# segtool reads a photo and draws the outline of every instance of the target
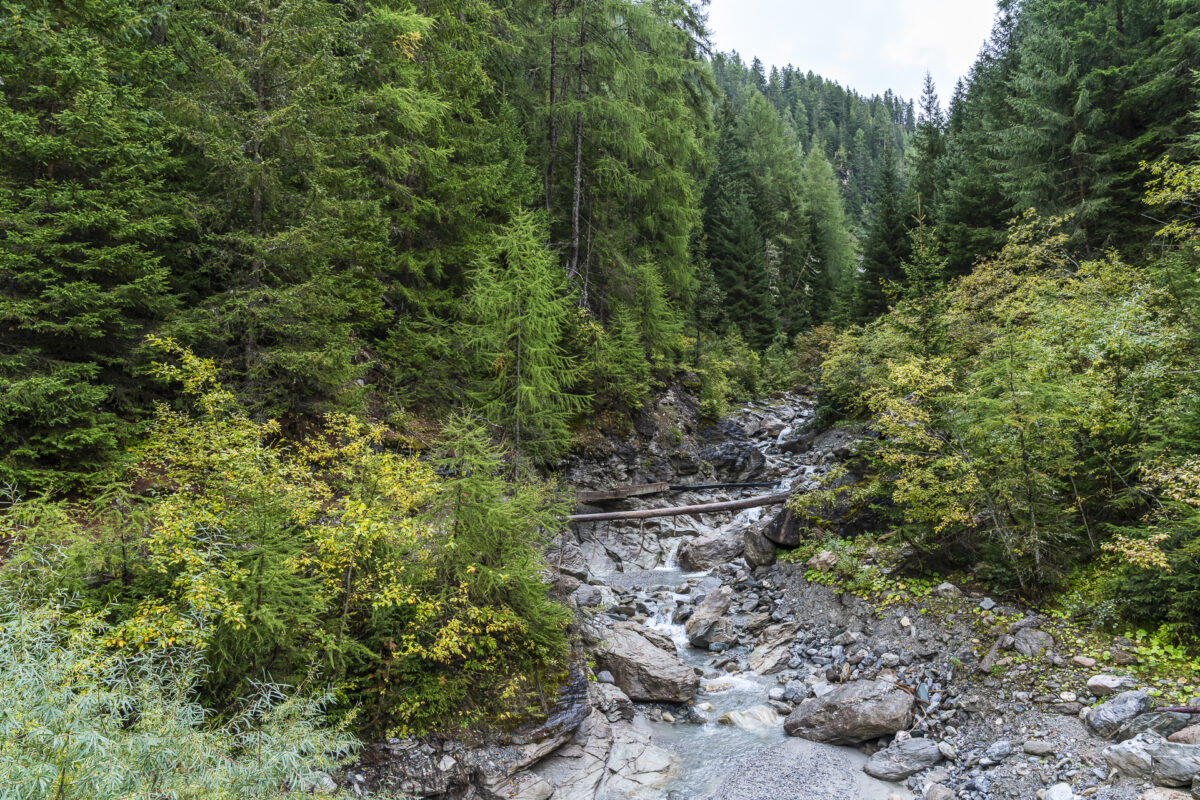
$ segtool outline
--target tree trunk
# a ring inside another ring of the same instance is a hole
[[[555,115],[556,95],[557,45],[557,23],[561,4],[560,0],[551,0],[551,28],[550,51],[549,82],[548,133],[549,148],[545,180],[545,203],[547,211],[551,210],[553,190],[554,171],[559,138],[559,132]]]
[[[586,33],[586,10],[581,12],[580,24],[577,101],[579,105],[576,117],[576,126],[574,188],[572,216],[572,253],[568,276],[571,280],[577,280],[579,272],[580,225],[580,214],[582,187],[583,104],[584,96],[584,76]]]

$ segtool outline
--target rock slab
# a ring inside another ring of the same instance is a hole
[[[838,686],[821,697],[805,700],[785,719],[784,726],[786,734],[814,741],[846,745],[858,744],[876,737],[893,734],[910,726],[915,698],[889,682],[873,680],[860,680]]]
[[[863,768],[866,773],[881,780],[896,782],[902,781],[915,774],[936,764],[942,760],[942,754],[936,742],[926,738],[911,738],[901,741],[892,743],[889,747],[874,754]]]
[[[616,684],[632,701],[685,703],[694,696],[699,685],[698,675],[678,658],[671,640],[632,622],[619,622],[603,633],[596,649],[597,664],[612,674]]]

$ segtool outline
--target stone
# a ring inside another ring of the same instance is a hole
[[[653,745],[649,734],[625,722],[609,723],[596,711],[582,724],[569,744],[536,765],[531,771],[537,778],[551,784],[554,800],[614,800],[628,797],[661,796],[664,788],[677,776],[678,767],[674,757],[668,752]]]
[[[809,559],[806,565],[811,569],[824,573],[830,571],[836,566],[838,559],[836,554],[828,550],[822,550]]]
[[[1190,787],[1195,777],[1200,775],[1200,745],[1193,745],[1164,742],[1153,751],[1151,778],[1155,785],[1173,787]]]
[[[954,598],[962,596],[961,590],[953,584],[948,582],[944,582],[935,587],[933,592],[936,596],[946,598]]]
[[[1160,787],[1156,787],[1143,793],[1139,796],[1138,800],[1192,800],[1192,795],[1178,790]]]
[[[1051,635],[1043,631],[1032,628],[1025,628],[1016,632],[1014,639],[1014,646],[1018,653],[1027,657],[1037,657],[1053,649],[1055,641]]]
[[[724,585],[707,594],[695,608],[685,627],[689,642],[695,647],[704,648],[716,641],[729,641],[732,627],[726,615],[729,609],[733,593],[731,586]]]
[[[587,584],[583,584],[576,589],[570,596],[574,599],[579,608],[600,606],[603,601],[603,594],[599,588],[595,586]]]
[[[632,721],[636,713],[636,709],[628,696],[618,687],[609,683],[597,683],[589,685],[589,699],[591,706],[602,713],[609,722],[616,722],[620,720],[628,722]]]
[[[1086,656],[1076,655],[1070,660],[1077,666],[1087,669],[1091,669],[1095,667],[1097,663],[1095,659]]]
[[[1168,737],[1186,728],[1191,720],[1190,715],[1172,712],[1150,712],[1138,716],[1122,727],[1112,738],[1117,741],[1123,741],[1146,732],[1154,733],[1163,737]]]
[[[1013,746],[1011,741],[1002,739],[995,742],[987,748],[983,756],[996,762],[1002,761],[1011,755],[1013,751]]]
[[[1075,796],[1072,786],[1067,783],[1059,783],[1050,787],[1046,792],[1043,800],[1074,800]]]
[[[1200,724],[1196,724],[1182,729],[1171,734],[1167,737],[1169,742],[1183,744],[1187,744],[1200,745]]]
[[[764,736],[777,729],[780,723],[780,717],[776,710],[770,705],[757,705],[746,709],[727,712],[718,718],[718,723]]]
[[[611,672],[606,670],[602,670],[596,674],[597,682],[604,684],[615,684],[615,679]]]
[[[1125,725],[1139,715],[1149,711],[1153,705],[1153,700],[1147,691],[1143,689],[1134,691],[1126,691],[1092,709],[1086,714],[1085,722],[1092,732],[1101,738],[1110,739]]]
[[[925,738],[910,738],[898,742],[894,742],[887,748],[872,755],[864,767],[864,772],[880,780],[899,782],[942,761],[942,754],[933,740]]]
[[[1044,757],[1052,755],[1055,750],[1054,746],[1050,743],[1045,741],[1030,740],[1025,742],[1022,749],[1025,754],[1037,757]]]
[[[781,547],[790,549],[798,546],[800,541],[800,534],[801,526],[793,511],[786,507],[777,514],[773,520],[764,527],[762,533],[765,538]]]
[[[769,566],[775,562],[777,555],[776,545],[759,530],[752,528],[746,531],[743,536],[743,556],[750,567]]]
[[[677,657],[673,643],[670,639],[634,623],[620,622],[605,631],[596,650],[597,665],[613,674],[616,685],[631,699],[648,702],[686,702],[693,697],[699,685],[699,677]]]
[[[956,796],[954,791],[948,787],[938,783],[934,783],[926,787],[922,800],[955,800]]]
[[[979,605],[980,608],[985,611],[990,611],[994,609],[997,605],[995,601],[989,597],[981,601]]]
[[[796,624],[777,624],[769,627],[760,635],[757,646],[749,654],[748,665],[751,670],[761,675],[775,674],[786,669],[791,658],[790,646],[800,627]]]
[[[744,536],[732,526],[710,532],[687,542],[679,550],[679,564],[685,571],[702,571],[733,560],[742,554],[744,547]]]
[[[883,735],[889,735],[908,728],[912,721],[912,710],[916,698],[892,684],[876,680],[858,680],[835,687],[821,697],[805,700],[785,719],[784,726],[786,734],[815,741],[836,744],[858,744]]]
[[[1161,737],[1151,734],[1143,734],[1125,741],[1105,748],[1101,754],[1110,767],[1127,776],[1148,780],[1153,769],[1153,755],[1164,742]]]
[[[1130,677],[1103,674],[1094,676],[1088,680],[1087,685],[1088,689],[1094,696],[1103,697],[1131,689],[1136,685],[1135,681]]]

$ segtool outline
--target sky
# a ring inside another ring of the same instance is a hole
[[[908,99],[919,99],[925,71],[932,73],[943,106],[947,105],[957,78],[966,74],[991,29],[996,0],[712,0],[708,15],[714,46],[721,51],[737,50],[747,64],[757,55],[768,67],[792,65],[805,71],[810,70],[866,95],[881,94],[889,88]]]

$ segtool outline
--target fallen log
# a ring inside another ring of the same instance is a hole
[[[572,522],[592,522],[655,518],[727,511],[784,504],[792,494],[786,492],[740,500],[677,507],[572,515],[565,518]]]
[[[1159,712],[1164,712],[1188,714],[1196,714],[1200,715],[1200,706],[1174,706],[1176,707],[1155,708],[1154,711]]]

